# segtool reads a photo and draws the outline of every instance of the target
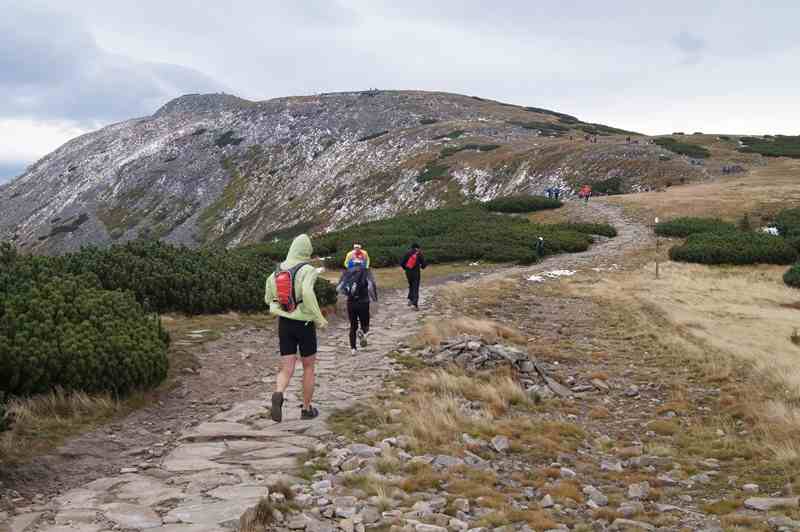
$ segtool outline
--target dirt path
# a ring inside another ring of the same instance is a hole
[[[336,319],[320,337],[318,391],[315,400],[324,415],[314,422],[299,421],[299,401],[290,400],[299,390],[297,376],[289,391],[284,423],[277,425],[268,419],[265,400],[271,391],[276,361],[274,331],[252,328],[237,331],[206,345],[198,355],[202,367],[194,374],[188,374],[162,401],[132,414],[121,421],[69,441],[57,453],[12,476],[14,494],[9,522],[11,532],[43,530],[99,532],[115,525],[126,529],[160,528],[198,532],[230,527],[243,511],[257,501],[269,483],[297,472],[297,456],[315,448],[328,433],[324,419],[334,410],[371,395],[395,369],[388,354],[418,329],[418,323],[433,311],[424,304],[420,313],[407,312],[403,293],[394,290],[381,302],[374,318],[371,345],[357,356],[350,356],[346,336],[347,323]],[[481,279],[515,276],[556,269],[610,268],[621,256],[649,243],[647,228],[623,218],[617,209],[597,202],[585,207],[616,226],[620,236],[600,243],[583,253],[551,257],[537,265],[481,275]],[[423,287],[422,301],[429,301],[435,287]]]

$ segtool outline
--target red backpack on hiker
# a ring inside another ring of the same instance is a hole
[[[418,259],[419,251],[417,251],[410,255],[405,264],[405,268],[409,270],[413,269],[416,267]]]
[[[275,273],[276,295],[276,300],[283,310],[287,312],[293,312],[302,301],[297,299],[294,284],[294,282],[297,272],[308,263],[301,263],[287,270],[277,269]]]

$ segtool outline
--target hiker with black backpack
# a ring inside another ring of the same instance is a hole
[[[356,341],[357,337],[362,348],[367,348],[370,322],[370,300],[378,302],[377,287],[371,271],[362,264],[355,264],[353,267],[344,272],[337,286],[338,292],[347,297],[347,311],[350,323],[349,338],[352,355],[358,354]]]
[[[365,249],[358,243],[354,243],[353,248],[346,256],[344,262],[344,267],[348,269],[352,268],[357,265],[361,265],[368,269],[370,266],[370,262],[369,255]]]
[[[277,376],[276,389],[272,396],[271,407],[271,418],[277,422],[282,421],[282,408],[284,401],[284,393],[293,375],[298,357],[298,353],[303,367],[303,401],[300,419],[312,419],[318,416],[319,412],[311,403],[315,384],[315,368],[317,348],[316,327],[324,328],[328,323],[322,314],[314,290],[319,271],[310,264],[311,257],[313,250],[310,238],[304,233],[293,240],[286,258],[266,281],[265,302],[269,305],[270,313],[278,316],[278,332],[282,367]]]
[[[408,296],[408,304],[418,311],[419,292],[421,277],[421,270],[426,268],[426,263],[421,249],[419,243],[414,243],[401,260],[401,266],[405,272],[408,282],[409,287]]]

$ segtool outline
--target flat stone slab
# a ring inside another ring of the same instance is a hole
[[[263,497],[268,496],[268,486],[251,484],[242,484],[238,485],[222,486],[207,492],[207,495],[218,499],[229,500],[250,499],[254,501],[253,504]]]
[[[248,438],[255,439],[269,438],[272,434],[264,431],[254,430],[244,424],[229,422],[207,422],[199,425],[181,437],[182,440],[205,440],[242,439]]]
[[[268,410],[264,402],[259,400],[252,400],[239,403],[229,410],[220,413],[212,418],[212,422],[239,422],[248,418],[268,413]]]
[[[251,480],[251,475],[246,471],[242,469],[229,469],[225,470],[206,471],[189,475],[175,477],[169,481],[173,485],[186,485],[184,491],[188,494],[195,494],[211,490],[223,485],[232,485],[246,483]]]
[[[776,508],[784,507],[789,508],[796,508],[800,507],[800,497],[772,498],[756,497],[746,499],[744,503],[745,507],[753,510],[766,511]]]
[[[252,471],[260,473],[283,472],[290,472],[298,469],[299,465],[295,457],[281,457],[277,458],[264,460],[255,460],[247,463],[248,466]]]
[[[83,488],[78,488],[66,492],[54,499],[57,506],[62,509],[80,509],[99,508],[102,504],[100,492]]]
[[[55,524],[60,525],[79,523],[83,523],[87,524],[92,523],[97,520],[97,511],[90,509],[69,509],[58,512],[55,517]]]
[[[13,517],[10,522],[10,532],[23,532],[37,521],[43,513],[41,512],[34,512],[32,513],[20,514]]]
[[[304,454],[308,452],[306,448],[288,445],[288,446],[277,445],[267,448],[249,452],[242,456],[243,459],[268,459],[281,457],[296,456]]]
[[[186,505],[178,507],[168,512],[167,516],[168,520],[177,520],[182,523],[197,524],[201,524],[211,526],[233,520],[238,520],[241,515],[250,507],[254,504],[252,500],[235,500],[231,501],[223,501],[211,503],[203,502]]]
[[[217,525],[186,524],[185,524],[172,524],[168,525],[165,525],[157,529],[155,532],[230,532],[229,530]]]
[[[127,500],[132,500],[143,506],[152,506],[167,500],[184,498],[183,492],[175,488],[171,488],[159,481],[151,479],[144,479],[124,484],[117,492],[117,498]]]
[[[74,524],[52,526],[39,529],[39,532],[98,532],[105,527],[98,524],[90,523],[72,523]]]
[[[153,510],[147,507],[125,503],[113,503],[102,507],[106,518],[118,524],[121,528],[142,529],[156,528],[162,526],[162,520]]]
[[[222,468],[226,466],[219,464],[210,459],[219,457],[226,451],[226,447],[224,443],[216,442],[205,443],[183,444],[175,449],[163,459],[161,466],[165,469],[172,472],[185,471],[198,471],[207,469]]]

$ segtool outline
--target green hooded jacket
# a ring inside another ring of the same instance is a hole
[[[276,315],[299,321],[307,322],[312,321],[319,327],[327,327],[327,321],[322,314],[314,290],[314,286],[318,276],[318,271],[311,264],[298,269],[295,279],[295,291],[297,298],[302,301],[293,312],[284,311],[276,300],[276,286],[274,273],[266,280],[265,295],[265,303],[269,305],[270,313]],[[296,237],[292,242],[285,261],[280,264],[281,270],[287,270],[303,262],[310,262],[313,250],[310,238],[303,234]]]

